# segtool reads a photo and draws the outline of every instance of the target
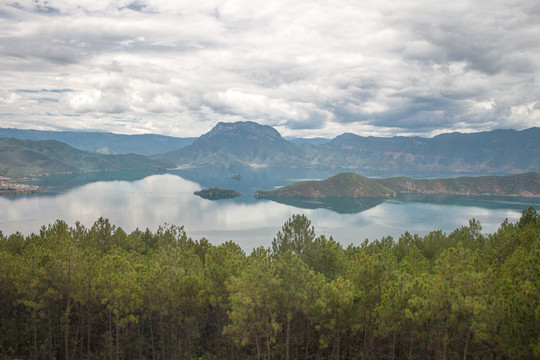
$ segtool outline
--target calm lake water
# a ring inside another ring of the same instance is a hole
[[[387,200],[368,200],[360,201],[332,200],[325,202],[311,201],[279,203],[271,200],[258,200],[253,197],[253,192],[260,189],[269,189],[302,179],[326,178],[332,174],[301,170],[289,170],[263,169],[241,173],[242,180],[230,179],[236,172],[232,170],[193,170],[186,169],[160,174],[123,173],[91,174],[47,178],[40,183],[50,189],[49,193],[0,197],[0,231],[7,235],[19,231],[25,235],[39,231],[40,227],[61,219],[73,226],[77,220],[89,227],[100,217],[106,217],[114,224],[123,228],[128,233],[136,228],[156,231],[159,225],[170,224],[183,225],[188,235],[194,239],[206,238],[215,245],[231,239],[248,251],[257,246],[268,246],[285,221],[294,214],[305,214],[311,221],[318,235],[332,236],[343,245],[359,244],[366,239],[373,240],[389,235],[397,238],[406,231],[415,234],[423,235],[433,230],[441,230],[448,233],[461,226],[468,224],[469,219],[474,218],[481,222],[484,234],[494,232],[506,217],[512,222],[518,221],[522,210],[531,205],[540,210],[540,200],[527,198],[423,197],[405,196]],[[244,195],[234,199],[214,201],[206,200],[194,195],[194,191],[210,186],[223,187],[239,191]]]

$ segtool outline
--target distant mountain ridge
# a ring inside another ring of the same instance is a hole
[[[540,128],[532,128],[520,131],[510,130],[498,130],[467,134],[455,133],[438,135],[432,138],[410,137],[394,137],[390,138],[364,137],[349,133],[342,134],[328,142],[316,145],[308,143],[294,144],[282,138],[275,129],[252,122],[239,122],[235,123],[219,123],[209,132],[203,135],[190,145],[176,151],[165,154],[162,158],[181,166],[227,166],[234,165],[254,166],[310,167],[369,173],[472,173],[505,174],[540,171]]]
[[[322,160],[328,163],[328,159],[333,159],[334,163],[341,164],[346,168],[363,171],[376,170],[399,172],[406,172],[410,171],[439,173],[450,172],[516,173],[540,170],[540,128],[531,128],[523,131],[507,130],[498,130],[467,134],[457,133],[443,134],[431,138],[409,137],[395,137],[389,138],[363,137],[353,134],[344,134],[337,137],[330,142],[321,146],[320,151],[326,158]]]
[[[341,173],[324,180],[300,181],[271,191],[258,191],[253,195],[258,198],[310,198],[314,199],[335,198],[387,198],[394,197],[398,194],[447,195],[505,196],[540,197],[540,173],[528,173],[515,175],[501,176],[462,177],[441,179],[414,179],[406,177],[399,177],[379,179],[368,178],[355,173]]]
[[[408,174],[415,177],[424,175],[487,174],[514,174],[533,171],[540,173],[540,128],[536,127],[524,130],[497,130],[467,134],[459,133],[442,134],[431,138],[413,137],[365,137],[350,133],[345,133],[333,139],[298,139],[286,140],[274,128],[249,121],[232,123],[220,122],[207,133],[197,138],[176,138],[157,135],[121,135],[106,133],[66,132],[45,132],[32,130],[0,129],[0,138],[13,135],[18,138],[50,138],[65,142],[75,148],[102,153],[120,153],[155,154],[153,158],[182,167],[267,167],[308,168],[331,170],[335,173],[352,171],[370,175],[385,176]]]
[[[103,154],[125,154],[132,153],[142,155],[152,155],[161,154],[179,149],[192,143],[196,139],[192,137],[180,138],[153,134],[133,135],[126,135],[102,132],[52,131],[30,130],[4,128],[0,128],[0,138],[13,138],[25,140],[56,140],[67,144],[78,149]]]
[[[303,144],[319,145],[327,143],[331,141],[332,139],[320,137],[310,138],[303,138],[292,137],[288,138],[285,138],[286,140],[298,145]]]
[[[115,155],[103,155],[95,154],[76,149],[64,143],[54,140],[47,140],[39,141],[8,138],[9,139],[0,139],[0,176],[12,178],[19,178],[31,176],[65,173],[75,173],[93,171],[143,170],[157,171],[164,170],[168,165],[137,154]]]

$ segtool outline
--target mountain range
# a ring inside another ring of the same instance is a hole
[[[416,176],[483,174],[513,174],[527,172],[540,172],[540,128],[536,127],[524,130],[498,130],[466,134],[460,133],[443,134],[431,138],[413,137],[365,137],[350,133],[340,135],[333,139],[284,139],[275,128],[251,122],[220,123],[198,138],[177,138],[158,135],[121,135],[106,133],[68,132],[48,132],[34,130],[0,129],[0,138],[11,137],[29,139],[61,139],[76,149],[98,153],[114,153],[125,154],[132,152],[141,155],[152,155],[151,159],[130,155],[124,160],[129,167],[134,167],[134,162],[140,162],[141,167],[164,166],[242,168],[275,167],[325,169],[335,173],[352,171],[374,176],[412,175]],[[70,166],[57,168],[62,171],[70,171],[72,165],[53,156],[66,154],[51,154],[50,163],[53,169],[53,159]],[[11,153],[3,151],[1,162],[5,164],[13,160]],[[120,162],[115,162],[114,168],[122,167]],[[24,158],[19,154],[19,160]]]
[[[395,137],[389,138],[363,137],[353,134],[344,134],[337,137],[330,142],[320,146],[320,153],[327,155],[326,164],[329,157],[346,168],[354,169],[405,172],[410,171],[439,173],[452,172],[501,173],[514,173],[530,171],[538,171],[540,167],[540,128],[531,128],[523,131],[507,130],[498,130],[468,134],[454,133],[439,135],[431,138],[411,137]]]
[[[180,166],[246,166],[259,167],[268,166],[327,168],[339,171],[358,171],[364,173],[421,173],[425,174],[480,173],[516,173],[540,170],[540,128],[532,128],[520,131],[510,130],[499,130],[469,134],[455,133],[439,135],[431,138],[411,137],[364,137],[349,133],[343,134],[327,142],[318,145],[307,143],[295,144],[282,138],[274,128],[251,122],[238,122],[236,123],[218,123],[213,129],[196,140],[192,144],[173,152],[157,157]]]

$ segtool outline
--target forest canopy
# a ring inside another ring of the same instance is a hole
[[[77,223],[72,227],[60,220],[27,237],[17,233],[0,237],[0,358],[52,359],[467,359],[528,359],[540,357],[540,217],[532,206],[524,211],[516,224],[504,221],[494,234],[483,234],[481,224],[474,219],[449,234],[436,230],[422,237],[406,232],[397,239],[388,237],[354,246],[343,247],[331,237],[317,236],[309,219],[303,215],[293,215],[276,235],[270,248],[256,248],[248,255],[232,241],[215,246],[205,239],[192,240],[180,226],[165,225],[154,231],[138,230],[128,233],[101,217],[90,228]]]

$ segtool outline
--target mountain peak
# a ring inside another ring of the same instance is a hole
[[[206,141],[217,136],[220,137],[230,137],[247,139],[258,140],[274,140],[274,141],[282,139],[282,138],[278,131],[267,125],[261,125],[257,123],[249,121],[239,122],[230,123],[220,122],[211,130],[207,133],[201,136],[198,141]]]
[[[282,138],[278,131],[271,127],[248,121],[244,122],[226,123],[220,122],[210,131],[199,138],[191,145],[172,153],[167,154],[168,159],[179,164],[187,164],[201,166],[221,164],[238,164],[254,166],[273,166],[286,163],[291,164],[305,163],[302,149]]]

